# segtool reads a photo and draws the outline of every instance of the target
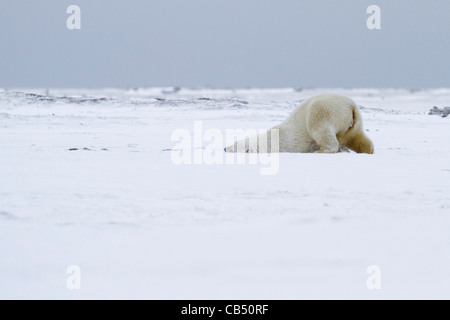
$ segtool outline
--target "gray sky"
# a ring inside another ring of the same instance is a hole
[[[408,88],[450,87],[450,0],[369,0],[127,0],[0,0],[0,87],[140,87],[155,86],[270,87],[402,87]],[[381,30],[370,31],[366,27],[366,8],[372,4],[380,5],[382,12]],[[69,31],[66,27],[66,8],[73,3],[81,7],[81,30]]]

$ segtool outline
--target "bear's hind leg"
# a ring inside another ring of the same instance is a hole
[[[313,138],[320,149],[314,152],[317,153],[335,153],[339,152],[339,143],[337,139],[336,134],[331,130],[327,128],[323,129],[317,129],[311,130],[310,134],[312,138]]]

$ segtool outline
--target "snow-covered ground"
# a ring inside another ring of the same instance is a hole
[[[389,89],[316,90],[272,89],[229,90],[156,88],[134,90],[43,90],[21,89],[0,90],[0,298],[61,298],[244,299],[356,298],[367,299],[396,298],[450,298],[450,119],[426,115],[433,106],[450,106],[450,89],[408,91]],[[261,175],[261,165],[175,165],[172,160],[172,150],[177,143],[170,138],[176,129],[194,131],[194,121],[202,121],[203,129],[266,129],[281,122],[304,98],[327,90],[351,96],[361,106],[366,128],[377,149],[374,155],[347,153],[333,155],[311,154],[280,154],[278,172],[273,175]],[[67,268],[74,265],[80,268],[81,290],[69,290]],[[368,290],[368,266],[379,266],[381,290]]]

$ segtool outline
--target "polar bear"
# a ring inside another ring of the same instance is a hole
[[[300,104],[284,122],[263,134],[238,141],[224,150],[228,152],[245,152],[249,153],[280,152],[303,153],[336,153],[348,148],[358,153],[374,154],[374,146],[372,141],[364,134],[362,116],[355,102],[349,98],[335,93],[326,93],[311,97]]]

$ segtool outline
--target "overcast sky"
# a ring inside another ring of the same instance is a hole
[[[218,87],[394,87],[399,88],[450,87],[450,0],[373,0],[156,0],[0,0],[0,87],[89,87],[207,86]],[[367,30],[367,7],[374,3],[381,7],[381,30]],[[67,30],[67,6],[75,4],[81,7],[81,30]]]

